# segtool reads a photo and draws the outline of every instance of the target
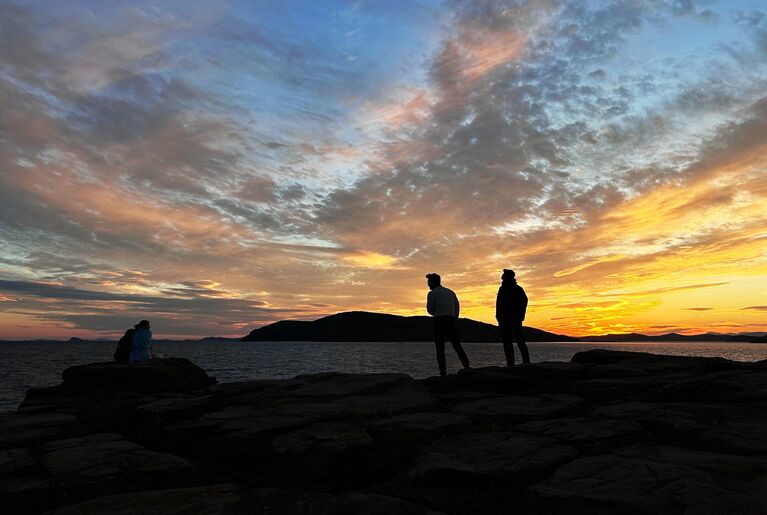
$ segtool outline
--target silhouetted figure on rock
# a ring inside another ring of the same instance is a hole
[[[118,362],[123,362],[128,363],[133,344],[133,334],[135,330],[134,328],[129,328],[118,342],[114,355],[114,360]]]
[[[525,317],[528,299],[522,287],[517,284],[514,270],[503,269],[502,282],[497,295],[496,310],[496,318],[498,322],[508,367],[514,366],[515,361],[513,342],[515,338],[521,354],[523,363],[530,363],[529,352],[522,331],[522,323]]]
[[[152,358],[151,347],[151,343],[152,333],[150,329],[150,324],[148,320],[143,320],[135,326],[135,330],[133,334],[132,347],[129,360],[131,363],[138,362],[148,361]]]
[[[437,359],[441,377],[446,375],[445,340],[450,341],[462,364],[465,369],[470,368],[469,360],[461,345],[456,325],[460,310],[458,298],[452,290],[441,286],[441,278],[437,273],[426,274],[427,282],[430,290],[427,296],[427,311],[433,318],[433,327]]]

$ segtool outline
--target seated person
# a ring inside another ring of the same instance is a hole
[[[114,355],[114,360],[118,362],[128,362],[130,354],[132,349],[133,341],[134,328],[129,328],[125,333],[118,342]]]
[[[151,343],[152,333],[150,329],[150,324],[148,320],[143,320],[135,326],[135,330],[133,334],[132,344],[132,348],[129,359],[131,363],[147,361],[152,358],[151,349]]]

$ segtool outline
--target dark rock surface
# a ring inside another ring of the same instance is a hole
[[[402,374],[314,374],[289,379],[217,384],[189,360],[155,360],[141,365],[91,364],[66,370],[61,386],[31,390],[17,412],[0,414],[0,505],[2,513],[113,514],[244,514],[248,513],[387,514],[467,513],[584,514],[767,514],[767,362],[743,363],[714,358],[692,358],[596,350],[575,354],[572,363],[540,363],[507,369],[492,367],[418,381]]]

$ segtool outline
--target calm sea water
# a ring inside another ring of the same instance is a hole
[[[184,357],[190,359],[222,382],[264,378],[287,378],[302,374],[326,371],[340,371],[356,373],[401,372],[420,379],[438,373],[432,342],[400,343],[264,342],[182,343],[159,344],[155,349],[167,357]],[[52,343],[0,343],[0,411],[16,409],[27,389],[33,386],[48,386],[60,383],[62,370],[70,366],[112,359],[113,344],[88,343],[84,344]],[[576,352],[596,348],[678,355],[720,357],[741,361],[757,361],[767,359],[767,344],[699,342],[595,343],[585,342],[569,343],[529,343],[531,361],[569,361]],[[474,367],[505,364],[501,344],[464,343],[466,350]],[[461,367],[449,344],[446,351],[449,371],[456,371]]]

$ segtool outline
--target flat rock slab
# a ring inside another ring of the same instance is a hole
[[[767,374],[762,370],[730,370],[685,378],[669,382],[660,389],[658,396],[660,400],[676,402],[764,402],[767,398]]]
[[[91,390],[95,388],[113,391],[125,391],[149,393],[160,392],[180,392],[207,387],[216,381],[205,373],[205,371],[187,359],[179,358],[168,358],[164,359],[155,359],[140,363],[128,363],[106,362],[77,366],[66,369],[62,374],[64,387],[68,389],[81,390]]]
[[[164,421],[174,421],[186,419],[220,408],[221,402],[219,398],[211,393],[206,395],[184,396],[166,399],[161,399],[142,405],[137,408],[137,412],[141,415],[149,417],[159,417]]]
[[[199,485],[210,478],[204,470],[192,465],[181,457],[149,451],[117,434],[97,434],[91,436],[50,442],[35,449],[34,455],[46,474],[59,484],[67,501],[72,502],[123,492],[167,487]]]
[[[663,513],[718,514],[740,513],[747,514],[765,513],[758,500],[721,488],[710,474],[700,470],[682,465],[657,462],[644,458],[625,458],[612,455],[604,455],[577,459],[559,468],[550,478],[530,489],[540,495],[540,512],[561,512],[571,514],[613,513],[656,514]]]
[[[349,414],[362,417],[375,417],[391,415],[399,413],[429,410],[436,406],[437,401],[431,394],[423,390],[415,391],[408,388],[402,388],[378,395],[352,396],[335,400],[343,405]]]
[[[28,449],[10,449],[6,450],[0,450],[0,478],[13,476],[14,477],[35,473],[40,468],[38,462],[31,457]]]
[[[245,406],[275,415],[295,414],[300,411],[301,416],[316,414],[321,418],[337,416],[340,411],[350,415],[369,417],[427,409],[438,403],[422,383],[404,374],[359,374],[323,373],[312,375],[306,375],[283,381],[257,381],[250,383],[239,383],[235,386],[217,385],[206,390],[222,398],[230,410],[235,406]]]
[[[710,371],[731,370],[742,370],[753,368],[752,364],[728,360],[720,357],[703,357],[663,355],[638,352],[619,351],[600,349],[594,349],[576,353],[570,360],[574,363],[598,365],[621,364],[628,366],[640,367],[646,371],[656,372],[675,370],[682,370],[698,372],[706,370]]]
[[[156,515],[160,513],[164,515],[311,515],[440,515],[441,513],[407,501],[382,495],[368,494],[335,495],[319,492],[265,488],[250,490],[234,484],[219,484],[201,487],[157,490],[136,493],[108,496],[57,509],[51,515]]]
[[[656,423],[664,425],[695,426],[701,424],[707,424],[713,421],[722,421],[728,419],[731,413],[728,407],[719,404],[701,403],[659,403],[637,402],[623,402],[597,408],[592,415],[597,418],[605,417],[614,419],[631,420],[641,423]]]
[[[540,480],[559,466],[577,457],[578,453],[574,448],[551,439],[522,433],[505,432],[503,433],[483,433],[446,438],[435,443],[422,451],[413,466],[407,473],[407,479],[412,482],[418,484],[463,488],[492,481],[504,482],[511,481],[514,486],[533,483]]]
[[[440,512],[433,511],[426,507],[400,499],[383,495],[361,493],[343,494],[331,494],[315,490],[287,490],[271,488],[243,491],[243,496],[246,500],[249,515],[392,515],[440,515]]]
[[[163,489],[108,496],[77,504],[60,508],[52,513],[56,515],[180,515],[200,514],[211,515],[237,515],[257,512],[247,511],[239,494],[240,487],[229,484],[220,484],[193,488]]]
[[[343,403],[318,401],[314,403],[284,403],[275,407],[265,407],[240,405],[228,406],[222,410],[205,413],[202,418],[209,421],[217,422],[222,432],[241,431],[254,436],[262,435],[273,436],[276,432],[285,431],[329,419],[339,418],[346,413],[347,408]]]
[[[427,383],[432,391],[443,393],[447,391],[463,391],[494,392],[504,394],[509,394],[534,391],[540,392],[544,384],[541,378],[519,373],[514,369],[509,369],[505,367],[484,367],[473,369],[461,370],[457,375],[455,381],[446,381],[441,378],[442,384],[438,381],[431,381]]]
[[[635,444],[619,450],[616,454],[623,457],[651,459],[656,462],[686,466],[704,471],[708,473],[715,478],[718,484],[730,491],[746,494],[757,499],[761,498],[767,508],[767,461],[762,456],[736,455],[663,445],[651,444]]]
[[[145,393],[112,391],[97,389],[82,391],[67,389],[59,385],[55,387],[29,389],[17,413],[22,414],[57,413],[74,415],[88,433],[127,433],[138,428],[142,422],[137,415],[136,408],[159,399],[171,397],[176,394],[162,393]]]
[[[469,431],[472,427],[472,423],[468,416],[450,413],[436,412],[429,412],[425,413],[407,413],[378,419],[367,424],[366,429],[377,439],[396,442],[410,442],[414,443],[431,441],[444,435],[465,432]]]
[[[449,410],[454,413],[466,415],[479,420],[506,422],[520,422],[534,420],[556,418],[569,415],[577,414],[585,408],[585,402],[581,397],[564,394],[547,394],[545,395],[517,396],[497,397],[478,400],[456,405]]]
[[[83,435],[84,431],[76,417],[70,414],[46,413],[27,414],[23,413],[2,413],[0,417],[0,449],[7,449],[17,447],[31,447],[43,442],[58,439]]]
[[[708,448],[721,450],[739,454],[763,456],[767,455],[767,422],[733,422],[732,423],[712,428],[707,428],[705,432],[699,435],[700,444]]]
[[[371,467],[372,458],[370,453],[374,442],[371,436],[359,425],[349,422],[324,422],[301,428],[274,438],[269,445],[272,456],[272,476],[279,480],[281,484],[301,484],[307,482],[316,482],[323,483],[356,479],[375,467]],[[358,469],[359,473],[351,472]]]
[[[363,428],[353,423],[333,422],[325,422],[311,425],[274,438],[271,442],[272,449],[279,455],[289,459],[297,459],[308,458],[313,461],[327,463],[372,444],[373,440]]]
[[[570,445],[575,445],[578,449],[592,453],[617,446],[622,443],[642,440],[643,426],[633,421],[581,418],[564,418],[529,422],[514,426],[515,431],[539,435],[559,440]]]
[[[433,511],[425,507],[408,502],[403,500],[381,495],[353,494],[338,497],[336,501],[336,505],[327,513],[337,515],[389,515],[393,514],[404,515],[440,515],[441,512]]]
[[[57,484],[51,479],[40,476],[14,475],[0,478],[0,505],[3,513],[24,515],[29,514],[38,514],[56,505],[57,495]]]
[[[331,372],[317,374],[296,376],[296,380],[304,383],[292,392],[296,397],[340,397],[354,395],[373,395],[386,393],[396,389],[404,388],[414,392],[426,390],[423,385],[406,374],[351,374]]]

